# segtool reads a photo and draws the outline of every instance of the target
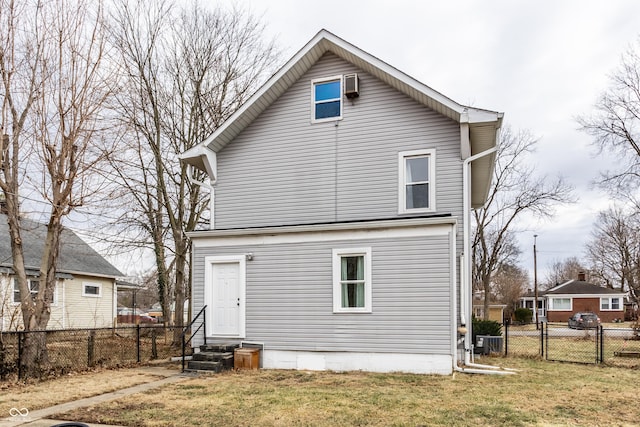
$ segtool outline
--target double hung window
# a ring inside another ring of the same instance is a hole
[[[604,297],[606,298],[601,298],[600,303],[600,309],[603,310],[620,310],[621,306],[621,302],[619,297]]]
[[[417,150],[419,151],[399,152],[399,213],[423,212],[435,210],[435,150]]]
[[[350,249],[334,249],[333,254],[334,298],[334,312],[362,312],[366,313],[371,312],[371,248],[352,248]]]
[[[312,82],[312,122],[342,119],[342,76],[336,76],[331,78],[314,80]]]
[[[551,298],[550,301],[550,305],[549,309],[551,310],[566,311],[571,311],[572,309],[571,298]]]
[[[32,299],[35,299],[39,291],[39,280],[27,279],[28,285]],[[20,292],[18,283],[17,278],[14,278],[14,284],[13,303],[21,303],[20,296]]]
[[[27,279],[29,289],[32,299],[36,300],[35,299],[40,290],[40,281],[36,279]],[[20,292],[18,282],[16,278],[14,278],[13,283],[13,303],[18,305],[21,301],[20,298]],[[49,302],[53,305],[57,305],[57,289],[54,287],[52,300]]]

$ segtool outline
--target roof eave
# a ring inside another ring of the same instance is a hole
[[[200,144],[215,152],[219,151],[231,141],[292,85],[297,81],[327,52],[331,52],[369,73],[420,103],[460,123],[464,117],[470,124],[495,123],[499,129],[502,118],[502,113],[468,107],[454,101],[368,53],[325,30],[321,30],[281,68],[269,79],[230,117],[210,136]],[[182,161],[199,168],[205,167],[199,154],[191,149],[181,156]]]

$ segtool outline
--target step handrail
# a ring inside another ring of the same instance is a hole
[[[186,345],[190,342],[200,329],[203,329],[204,344],[206,345],[206,316],[204,315],[207,305],[204,305],[202,308],[189,324],[189,325],[184,328],[181,334],[182,348],[182,372],[186,371],[185,370],[185,361]],[[188,340],[185,340],[186,334],[200,317],[202,315],[202,323],[198,327],[191,335]]]

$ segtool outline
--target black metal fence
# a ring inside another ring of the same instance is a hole
[[[517,325],[503,324],[504,354],[509,355],[527,357],[542,357],[547,360],[583,363],[603,363],[622,366],[640,366],[640,335],[638,329],[631,326],[589,328],[591,329],[570,329],[566,323],[561,324],[544,322],[539,324],[538,330],[535,324]]]
[[[180,355],[181,351],[180,345],[173,343],[173,328],[161,326],[137,326],[96,329],[69,329],[61,330],[0,332],[0,379],[4,380],[13,375],[17,375],[18,379],[22,378],[19,361],[22,356],[25,339],[28,334],[45,333],[46,339],[48,363],[45,372],[52,374],[63,374],[69,372],[86,370],[95,367],[117,367]]]

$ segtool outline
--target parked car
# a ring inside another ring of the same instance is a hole
[[[578,329],[597,328],[600,324],[600,319],[595,313],[591,312],[578,312],[568,319],[568,328]]]

